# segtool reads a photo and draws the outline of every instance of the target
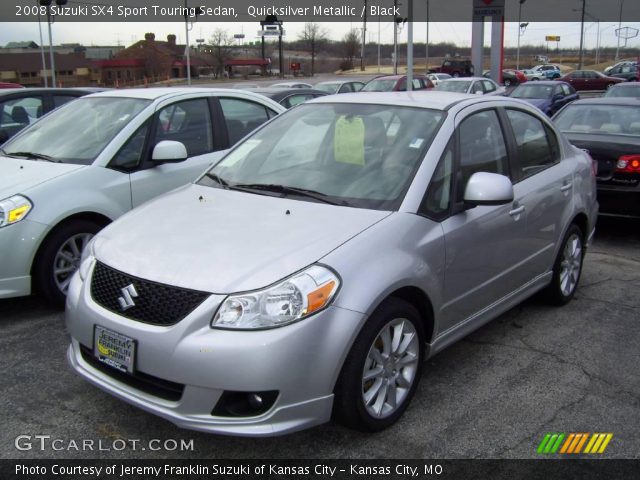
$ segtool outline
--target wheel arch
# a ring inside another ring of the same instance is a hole
[[[418,310],[424,327],[425,339],[428,344],[432,342],[435,327],[434,318],[434,312],[432,303],[427,294],[421,288],[414,286],[406,286],[397,289],[388,294],[376,307],[376,308],[390,298],[398,298],[405,301]]]
[[[77,212],[61,220],[51,228],[49,230],[40,243],[32,260],[30,270],[33,282],[34,267],[35,268],[42,254],[43,248],[54,233],[63,226],[78,220],[85,220],[93,222],[99,225],[103,228],[107,225],[112,222],[112,219],[102,214],[95,212],[88,211],[84,212]]]

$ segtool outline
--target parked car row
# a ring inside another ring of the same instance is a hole
[[[0,299],[30,294],[34,289],[56,304],[66,303],[66,324],[72,340],[66,356],[72,368],[87,381],[117,397],[183,427],[222,434],[268,436],[300,430],[335,418],[349,427],[374,432],[398,422],[418,386],[425,360],[538,291],[557,306],[571,301],[577,289],[585,253],[594,232],[599,200],[604,213],[640,216],[640,100],[610,98],[579,100],[575,88],[563,81],[524,82],[504,97],[505,88],[484,77],[438,79],[414,76],[415,94],[406,94],[406,76],[376,77],[356,93],[339,94],[289,85],[255,91],[189,88],[114,90],[84,96],[33,122],[0,147],[0,250],[10,252],[0,266]]]
[[[589,154],[571,145],[542,112],[525,102],[502,96],[482,96],[437,92],[349,94],[319,97],[282,113],[239,142],[194,181],[146,203],[106,227],[86,244],[77,271],[68,285],[66,324],[72,340],[66,358],[80,376],[112,395],[186,428],[224,434],[271,436],[307,428],[335,418],[351,428],[376,432],[399,420],[415,393],[426,359],[540,290],[557,306],[569,302],[576,291],[587,246],[593,234],[597,212],[594,169]],[[171,111],[153,121],[165,132],[187,118]],[[176,161],[181,140],[177,138],[151,161]],[[36,218],[38,199],[32,210],[14,214],[23,218],[9,229]],[[210,96],[211,112],[224,110],[221,92]],[[124,139],[145,124],[133,114]],[[139,115],[157,109],[140,105]],[[276,113],[278,104],[262,107]],[[123,147],[110,148],[108,157]]]

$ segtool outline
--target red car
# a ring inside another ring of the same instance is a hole
[[[406,91],[407,75],[390,75],[388,76],[383,76],[372,79],[359,91],[363,92],[374,92]],[[413,90],[422,90],[435,88],[433,84],[425,75],[413,75]]]
[[[576,91],[585,90],[605,90],[617,83],[623,82],[625,80],[619,78],[606,76],[600,72],[593,70],[576,70],[558,79],[559,80],[569,83]]]
[[[0,89],[9,88],[25,88],[21,85],[16,83],[4,82],[0,82]]]

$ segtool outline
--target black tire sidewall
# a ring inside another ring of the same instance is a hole
[[[564,305],[571,301],[577,290],[583,269],[584,257],[586,252],[584,238],[584,232],[573,223],[566,232],[559,250],[554,264],[552,281],[547,290],[548,297],[551,302],[557,305]],[[560,285],[560,279],[561,265],[565,248],[569,239],[573,234],[577,234],[581,242],[581,252],[580,269],[576,285],[570,295],[563,295]]]
[[[345,360],[335,389],[334,418],[346,426],[362,431],[372,432],[381,430],[390,426],[400,418],[410,403],[419,383],[420,379],[425,352],[424,344],[425,340],[424,326],[419,313],[410,303],[398,298],[388,298],[373,313],[366,322],[353,344],[351,349]],[[411,322],[418,333],[419,353],[416,375],[407,396],[400,407],[391,415],[382,419],[372,417],[367,411],[362,398],[362,374],[367,356],[370,348],[381,329],[390,321],[397,318],[404,318]]]
[[[95,235],[102,227],[96,223],[89,220],[80,219],[67,222],[55,228],[46,238],[39,251],[34,264],[33,271],[33,278],[34,290],[43,296],[47,301],[56,306],[63,307],[65,302],[65,296],[57,287],[53,278],[53,265],[55,257],[60,247],[70,238],[75,235],[85,233],[90,233]]]

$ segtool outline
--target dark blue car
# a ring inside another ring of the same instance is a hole
[[[508,96],[524,100],[532,104],[537,107],[550,117],[565,105],[575,100],[579,99],[579,96],[571,85],[565,82],[559,81],[538,81],[536,82],[528,82],[517,87],[508,94]]]

